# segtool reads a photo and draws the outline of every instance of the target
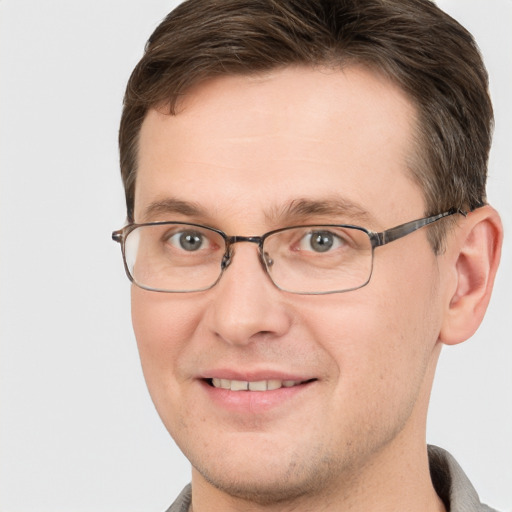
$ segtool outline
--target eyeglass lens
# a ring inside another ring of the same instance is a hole
[[[271,279],[278,288],[295,293],[325,293],[351,290],[365,285],[369,280],[372,269],[372,244],[366,231],[351,227],[329,226],[307,226],[288,228],[263,236],[262,260]],[[124,252],[127,269],[134,283],[146,289],[171,292],[200,291],[212,287],[218,280],[222,272],[222,261],[226,251],[226,241],[221,234],[208,228],[183,224],[162,223],[138,226],[128,234],[125,240]],[[235,254],[236,245],[229,249]]]

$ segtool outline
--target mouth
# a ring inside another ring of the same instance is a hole
[[[221,370],[214,376],[210,374],[199,379],[206,394],[215,411],[223,411],[229,413],[229,422],[241,415],[245,418],[263,414],[269,414],[273,411],[272,416],[289,413],[297,410],[299,404],[305,405],[304,397],[313,397],[319,379],[296,375],[277,374],[258,372],[251,373],[244,375],[228,370]]]
[[[233,380],[218,378],[205,379],[206,383],[213,388],[222,389],[239,392],[240,391],[249,391],[264,392],[277,390],[283,388],[291,388],[307,384],[318,379],[298,380],[283,380],[275,379],[252,381]]]

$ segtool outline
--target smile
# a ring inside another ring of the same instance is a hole
[[[210,379],[210,383],[213,387],[233,391],[258,391],[260,392],[276,390],[282,388],[290,388],[310,381],[279,380],[275,379],[268,380],[252,381],[231,380],[227,379],[214,378]]]

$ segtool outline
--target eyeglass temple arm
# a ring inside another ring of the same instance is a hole
[[[421,228],[445,217],[453,215],[458,213],[464,216],[468,213],[456,208],[452,208],[444,213],[408,222],[382,232],[373,233],[372,240],[374,247],[381,246],[403,237]]]

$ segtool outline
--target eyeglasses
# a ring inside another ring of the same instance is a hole
[[[234,256],[233,244],[245,242],[258,244],[260,263],[275,286],[281,290],[297,294],[327,294],[351,291],[365,286],[372,276],[374,248],[390,243],[434,222],[457,213],[467,215],[455,207],[443,213],[412,221],[381,232],[374,232],[359,226],[347,225],[306,225],[289,227],[273,230],[261,236],[229,236],[217,229],[197,224],[167,221],[139,224],[130,224],[112,233],[113,240],[121,244],[124,266],[129,279],[139,287],[150,291],[175,293],[204,291],[210,289],[218,282]]]

